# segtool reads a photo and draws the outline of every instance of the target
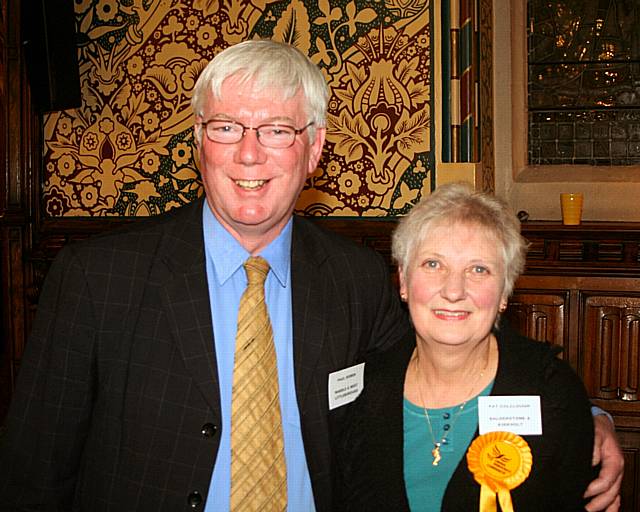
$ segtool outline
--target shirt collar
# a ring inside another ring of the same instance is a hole
[[[224,228],[213,214],[206,200],[203,209],[203,227],[206,252],[213,265],[216,280],[220,286],[225,283],[243,264],[250,255],[230,233]],[[268,262],[273,273],[282,287],[287,287],[290,272],[292,229],[293,222],[291,218],[282,231],[260,254]]]

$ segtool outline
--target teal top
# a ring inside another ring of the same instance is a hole
[[[493,385],[493,380],[479,395],[469,400],[460,413],[460,404],[452,407],[427,410],[435,439],[441,441],[447,431],[449,432],[440,447],[441,460],[437,466],[432,465],[433,459],[431,452],[434,446],[424,408],[411,403],[405,397],[403,401],[404,447],[404,469],[405,485],[411,512],[440,512],[445,491],[449,481],[471,442],[478,426],[478,396],[490,395]]]

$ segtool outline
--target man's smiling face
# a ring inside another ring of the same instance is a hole
[[[297,136],[290,147],[277,149],[265,147],[259,143],[255,130],[246,130],[244,137],[238,143],[228,144],[216,143],[208,139],[203,126],[200,141],[200,167],[208,203],[215,216],[250,253],[257,253],[277,237],[290,218],[299,195],[308,176],[314,172],[321,155],[325,132],[323,128],[316,129],[313,141],[309,139],[310,130],[306,130]],[[196,119],[197,123],[205,122],[211,119],[228,119],[253,128],[266,123],[282,123],[300,129],[308,124],[302,92],[284,101],[280,92],[271,88],[256,89],[251,81],[242,84],[232,76],[223,82],[219,100],[211,95],[203,117]]]

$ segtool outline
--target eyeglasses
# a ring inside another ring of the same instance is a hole
[[[263,124],[256,127],[248,127],[238,122],[226,120],[212,119],[206,122],[200,124],[205,127],[206,134],[210,141],[225,144],[233,144],[239,142],[244,136],[247,130],[255,130],[257,138],[261,145],[266,147],[280,149],[287,148],[293,145],[296,137],[297,136],[316,123],[312,122],[299,129],[283,124]]]

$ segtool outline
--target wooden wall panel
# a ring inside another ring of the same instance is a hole
[[[25,248],[30,231],[28,224],[30,202],[27,195],[31,188],[27,154],[31,147],[31,137],[27,132],[33,125],[24,109],[25,92],[23,87],[18,28],[19,24],[19,0],[9,0],[0,2],[0,258],[0,285],[2,291],[0,309],[0,419],[6,414],[15,376],[14,353],[15,346],[24,343],[24,280],[26,264]]]
[[[590,395],[598,398],[638,401],[638,383],[640,376],[640,364],[638,351],[640,343],[640,298],[615,296],[597,295],[584,297],[584,339],[589,341],[589,347],[583,351],[584,360],[582,376]]]
[[[505,314],[513,326],[520,332],[536,340],[547,342],[563,347],[568,346],[567,333],[567,326],[565,320],[569,296],[567,291],[560,291],[556,293],[538,292],[531,290],[517,290],[510,299],[508,308]]]

